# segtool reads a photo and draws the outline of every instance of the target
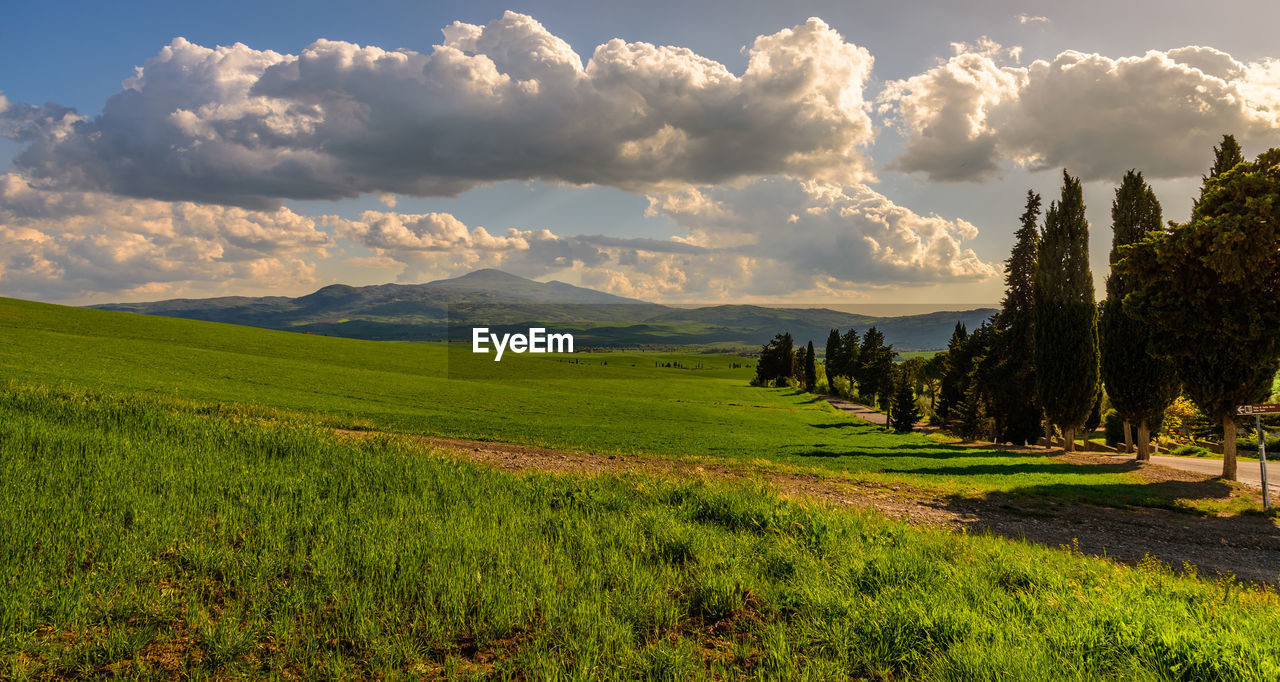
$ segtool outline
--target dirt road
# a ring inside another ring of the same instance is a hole
[[[1219,476],[1222,471],[1222,460],[1190,457],[1153,455],[1151,459],[1153,464],[1211,476]],[[1259,462],[1239,461],[1237,468],[1237,478],[1239,482],[1254,488],[1261,489],[1261,468]],[[1276,498],[1280,491],[1280,469],[1275,462],[1268,461],[1268,482],[1273,504],[1280,504],[1280,499]],[[1133,460],[1135,455],[1127,454],[1104,454],[1118,460]]]
[[[1221,460],[1174,456],[1152,455],[1151,463],[1179,470],[1215,477],[1220,475],[1222,470]],[[828,396],[825,400],[839,409],[877,425],[887,425],[887,416],[864,405],[858,404],[841,398]],[[1256,462],[1242,462],[1238,464],[1237,480],[1241,483],[1260,490],[1262,486],[1260,465]],[[1280,505],[1280,467],[1272,460],[1268,465],[1268,485],[1271,491],[1273,504]],[[1094,453],[1121,461],[1133,461],[1135,458],[1133,454]],[[923,424],[917,424],[917,430],[929,429]]]

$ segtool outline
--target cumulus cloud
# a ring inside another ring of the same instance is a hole
[[[1026,25],[1030,24],[1035,25],[1044,25],[1050,23],[1050,19],[1044,16],[1032,15],[1022,13],[1017,15],[1018,24]]]
[[[223,206],[126,199],[99,193],[46,191],[33,186],[26,178],[11,173],[0,176],[0,287],[8,295],[61,300],[107,295],[126,297],[179,295],[193,286],[202,291],[223,291],[241,284],[264,288],[292,287],[314,281],[314,257],[323,256],[332,239],[317,229],[315,221],[284,208],[263,212]]]
[[[444,41],[427,54],[320,39],[294,56],[237,45],[207,49],[179,37],[146,62],[92,121],[67,110],[10,105],[3,131],[30,144],[16,162],[25,175],[69,189],[104,191],[127,196],[273,208],[283,199],[336,199],[368,193],[425,196],[452,195],[486,183],[517,178],[602,184],[640,191],[679,183],[711,184],[738,177],[790,172],[846,183],[870,177],[861,150],[875,135],[863,95],[873,58],[818,19],[756,39],[748,50],[748,66],[741,76],[687,49],[613,40],[597,47],[587,61],[531,17],[511,12],[484,26],[456,23],[444,29]]]
[[[509,230],[496,236],[482,227],[468,227],[451,215],[434,213],[417,215],[368,211],[355,220],[328,218],[337,235],[371,249],[376,257],[404,264],[400,279],[410,281],[457,274],[481,267],[495,267],[534,278],[572,269],[582,283],[623,295],[653,298],[712,298],[753,294],[770,296],[801,291],[836,293],[875,284],[918,284],[986,280],[999,275],[997,268],[984,262],[962,243],[977,237],[977,228],[964,220],[920,215],[895,203],[863,184],[846,184],[773,176],[735,185],[681,189],[650,196],[650,213],[670,216],[686,233],[670,240],[634,239],[589,235],[559,236],[547,230]]]
[[[1024,67],[1005,64],[1000,52],[984,42],[967,48],[921,75],[888,83],[878,99],[879,109],[906,137],[905,151],[890,164],[898,170],[923,173],[935,181],[981,180],[997,173],[1002,161],[1012,161],[1034,170],[1064,166],[1087,179],[1114,178],[1135,166],[1151,177],[1167,178],[1197,176],[1208,162],[1208,151],[1224,133],[1234,133],[1245,142],[1273,142],[1280,127],[1280,98],[1275,87],[1280,71],[1273,60],[1246,64],[1210,47],[1189,47],[1116,59],[1071,50]]]

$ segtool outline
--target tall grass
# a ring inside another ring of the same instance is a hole
[[[783,501],[760,487],[633,477],[513,476],[461,463],[395,437],[337,437],[311,418],[277,411],[9,384],[0,398],[0,676],[135,674],[358,676],[476,675],[587,678],[763,677],[981,679],[1273,679],[1280,675],[1280,601],[1271,589],[1249,590],[1177,576],[1157,565],[1129,569],[1076,554],[1002,540],[917,529],[884,518]]]

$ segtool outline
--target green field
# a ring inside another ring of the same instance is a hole
[[[440,345],[366,342],[0,299],[0,606],[0,677],[169,676],[648,678],[1099,679],[1273,679],[1280,675],[1280,596],[1272,589],[1180,576],[1154,563],[1133,567],[1021,542],[925,529],[815,503],[788,501],[754,484],[627,476],[507,474],[464,462],[402,434],[426,434],[786,469],[875,481],[897,481],[964,494],[1015,493],[1166,506],[1176,503],[1127,473],[1072,466],[1046,457],[949,446],[918,435],[891,435],[793,390],[752,388],[734,356],[622,353],[489,359]]]
[[[1102,471],[1048,460],[1042,456],[943,445],[920,435],[894,435],[838,412],[817,397],[791,389],[748,388],[753,369],[728,367],[745,360],[731,356],[642,353],[576,354],[570,358],[507,354],[499,364],[461,344],[373,342],[306,335],[168,318],[77,309],[0,298],[0,371],[13,380],[274,407],[323,415],[336,424],[378,430],[608,452],[711,458],[760,463],[879,481],[907,481],[965,494],[999,491],[1081,497],[1110,503],[1173,504],[1159,489],[1144,484],[1132,473]],[[677,362],[692,369],[656,367]]]
[[[363,677],[389,675],[687,679],[702,676],[933,678],[940,679],[1271,679],[1280,674],[1280,644],[1271,636],[1280,625],[1280,599],[1270,590],[1240,592],[1154,567],[1128,568],[1066,552],[1007,541],[916,529],[884,518],[782,502],[766,489],[645,478],[513,476],[442,458],[404,438],[340,438],[308,418],[259,409],[11,386],[0,397],[0,541],[0,653],[5,677],[169,674]]]

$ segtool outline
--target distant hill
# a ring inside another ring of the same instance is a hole
[[[749,305],[720,305],[688,309],[672,307],[626,298],[560,282],[538,282],[489,268],[454,278],[413,285],[388,284],[359,287],[334,284],[302,297],[228,297],[98,305],[94,308],[376,340],[432,340],[469,338],[471,326],[484,325],[499,331],[539,325],[574,334],[579,346],[635,347],[640,346],[758,346],[780,331],[790,331],[800,344],[812,339],[821,348],[830,328],[865,330],[874,325],[900,350],[928,350],[944,348],[957,321],[974,329],[996,311],[989,308],[900,316],[867,316],[819,308],[777,308]]]

